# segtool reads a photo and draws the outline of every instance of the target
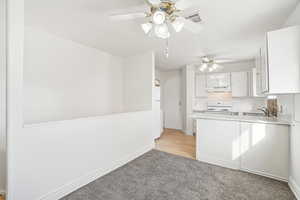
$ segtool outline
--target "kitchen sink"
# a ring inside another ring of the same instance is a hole
[[[195,113],[209,114],[224,115],[237,116],[240,114],[237,112],[223,111],[211,111],[207,110],[209,111],[199,111]]]
[[[255,113],[247,112],[243,112],[243,116],[247,116],[260,117],[265,117],[267,116],[263,113]]]

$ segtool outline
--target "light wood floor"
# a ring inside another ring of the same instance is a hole
[[[196,158],[196,148],[195,150],[196,145],[195,136],[190,136],[183,133],[182,131],[170,129],[165,129],[161,137],[157,140],[156,141],[156,145],[155,149],[169,153],[189,158],[194,159]]]
[[[0,200],[4,200],[4,198],[1,194],[0,196]]]

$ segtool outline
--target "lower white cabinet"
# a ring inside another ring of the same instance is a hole
[[[241,149],[240,153],[241,163],[241,169],[255,173],[283,180],[288,180],[289,164],[289,127],[282,125],[265,124],[255,123],[246,123],[242,122],[241,125],[241,131],[240,135]]]
[[[258,123],[251,123],[235,121],[231,121],[208,119],[197,119],[197,135],[196,152],[197,160],[225,167],[246,171],[281,180],[288,180],[289,164],[289,126],[285,125],[281,125]]]
[[[196,153],[197,160],[226,167],[235,169],[239,169],[239,160],[237,156],[239,149],[239,145],[238,141],[239,135],[239,123],[234,121],[209,120],[205,119],[197,119],[197,130],[196,141],[197,139],[196,148],[197,148]]]

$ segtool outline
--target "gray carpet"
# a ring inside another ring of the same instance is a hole
[[[63,200],[296,200],[286,183],[247,173],[223,168],[188,159],[158,151],[152,150],[135,160],[105,176],[93,182],[79,190],[62,199]]]

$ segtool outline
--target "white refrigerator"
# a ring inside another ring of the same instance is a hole
[[[162,124],[161,103],[160,92],[160,87],[155,87],[153,88],[152,99],[153,99],[152,102],[153,120],[153,135],[154,139],[158,139],[160,137],[163,130]]]

